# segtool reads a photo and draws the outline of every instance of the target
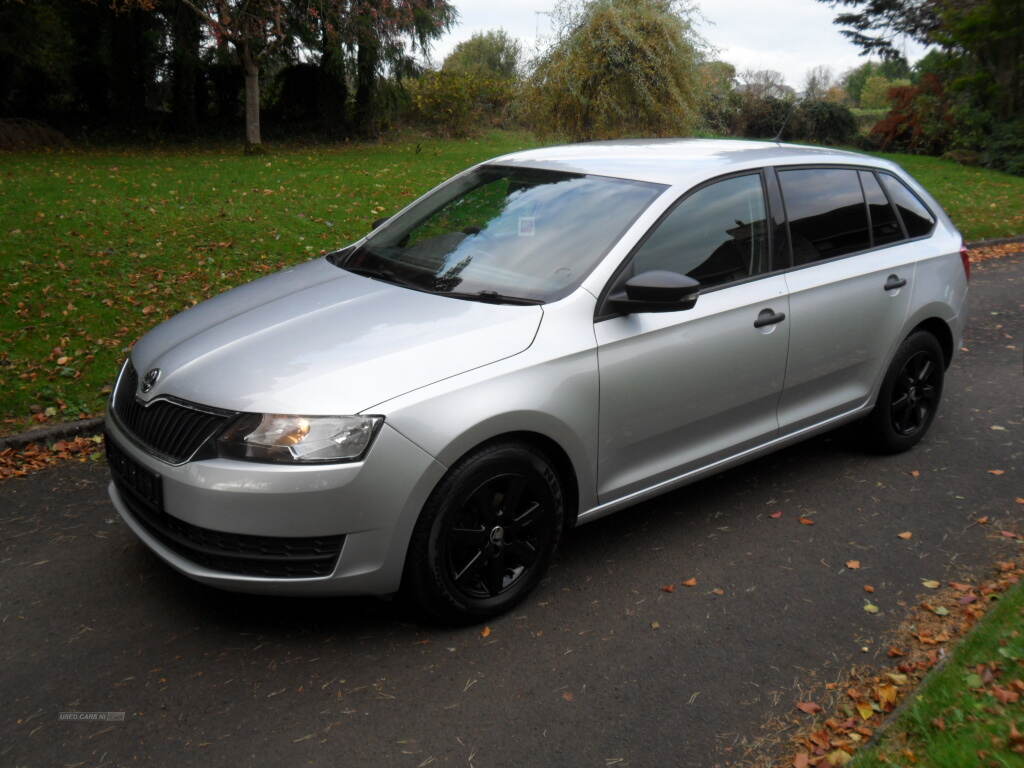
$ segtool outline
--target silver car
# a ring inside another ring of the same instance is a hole
[[[294,594],[408,594],[429,614],[445,620],[476,620],[507,610],[537,586],[566,530],[847,422],[859,420],[873,447],[892,452],[908,449],[925,435],[939,406],[944,374],[963,334],[969,265],[961,236],[933,198],[897,165],[874,157],[818,148],[741,141],[639,140],[554,147],[506,155],[468,169],[428,193],[347,248],[229,291],[156,327],[135,345],[112,394],[107,427],[111,501],[137,537],[179,572],[210,585],[234,590]]]

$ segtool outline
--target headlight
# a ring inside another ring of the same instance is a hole
[[[229,426],[217,441],[218,453],[221,457],[277,463],[322,463],[356,461],[364,455],[383,420],[382,416],[301,416],[274,414],[246,414]]]

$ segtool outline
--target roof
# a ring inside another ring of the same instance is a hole
[[[824,163],[867,165],[896,169],[895,165],[883,160],[858,153],[826,148],[760,141],[705,139],[633,139],[629,140],[603,141],[555,146],[518,152],[491,159],[489,163],[547,169],[624,178],[670,185],[691,184],[708,177],[745,169],[770,165]]]

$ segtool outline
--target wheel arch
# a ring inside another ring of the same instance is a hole
[[[952,361],[954,350],[954,340],[953,333],[948,323],[940,317],[932,316],[916,324],[910,331],[905,338],[919,331],[928,332],[936,338],[942,350],[944,358],[944,367],[948,369]]]

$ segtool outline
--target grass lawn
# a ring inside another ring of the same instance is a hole
[[[100,411],[108,388],[132,341],[160,321],[197,302],[266,273],[349,243],[367,231],[372,221],[390,213],[455,172],[475,162],[538,143],[528,133],[492,132],[478,139],[453,141],[407,138],[384,144],[357,144],[326,147],[277,147],[267,156],[246,157],[235,148],[66,151],[0,155],[0,411],[0,433],[13,433],[44,419],[69,419]],[[893,156],[934,192],[969,239],[1024,234],[1024,179],[928,158]]]
[[[917,692],[910,705],[883,733],[879,744],[858,753],[851,768],[882,768],[886,766],[928,766],[932,768],[962,768],[966,766],[1005,768],[1024,766],[1024,625],[1024,585],[1019,585],[1004,595],[1000,602],[956,649],[952,659]]]

